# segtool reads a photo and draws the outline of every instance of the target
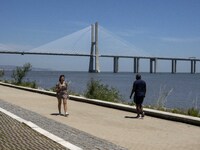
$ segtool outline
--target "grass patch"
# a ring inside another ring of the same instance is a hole
[[[195,117],[200,117],[199,110],[200,109],[196,109],[192,107],[193,108],[185,109],[181,109],[177,108],[171,109],[163,107],[153,106],[149,105],[147,106],[143,106],[146,108],[157,110],[168,112],[169,112],[177,114],[187,115]]]
[[[199,112],[199,110],[194,108],[191,108],[187,110],[187,114],[191,116],[200,117]]]
[[[33,82],[26,82],[16,83],[12,83],[12,84],[20,86],[28,87],[33,88],[38,88],[38,87],[35,81],[31,81]]]

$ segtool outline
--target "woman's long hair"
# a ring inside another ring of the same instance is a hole
[[[65,79],[65,76],[64,75],[60,75],[59,80],[59,82],[61,82],[61,78],[64,77]]]

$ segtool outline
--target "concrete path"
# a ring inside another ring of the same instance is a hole
[[[177,122],[169,121],[146,116],[144,119],[134,119],[135,114],[128,112],[116,110],[89,104],[68,100],[68,112],[71,114],[67,117],[53,115],[57,113],[57,99],[54,97],[30,92],[7,87],[3,86],[0,86],[0,99],[13,105],[16,105],[28,110],[35,112],[45,117],[61,123],[85,132],[95,136],[126,148],[136,150],[145,150],[149,149],[160,150],[160,149],[165,150],[199,150],[200,146],[200,129],[199,127]]]

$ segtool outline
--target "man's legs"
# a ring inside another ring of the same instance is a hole
[[[140,116],[140,108],[139,104],[136,104],[136,106],[137,116],[135,117],[139,118]]]
[[[140,106],[140,111],[141,117],[144,117],[143,107],[141,103],[140,105],[139,108]]]
[[[145,97],[134,97],[134,101],[136,104],[137,118],[139,118],[140,117],[140,113],[142,118],[143,116],[144,118],[143,106],[142,105],[144,98]]]
[[[141,113],[141,117],[144,117],[144,114],[142,104],[136,104],[136,106],[137,116],[135,117],[139,118],[140,116]]]

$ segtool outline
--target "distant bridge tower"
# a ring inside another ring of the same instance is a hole
[[[96,72],[96,73],[100,72],[99,65],[99,58],[98,43],[98,22],[96,22],[94,26],[94,24],[91,25],[91,46],[90,53],[91,57],[90,55],[89,68],[89,72]],[[94,67],[94,58],[95,56],[95,70]],[[94,51],[95,51],[95,55],[94,56]]]

